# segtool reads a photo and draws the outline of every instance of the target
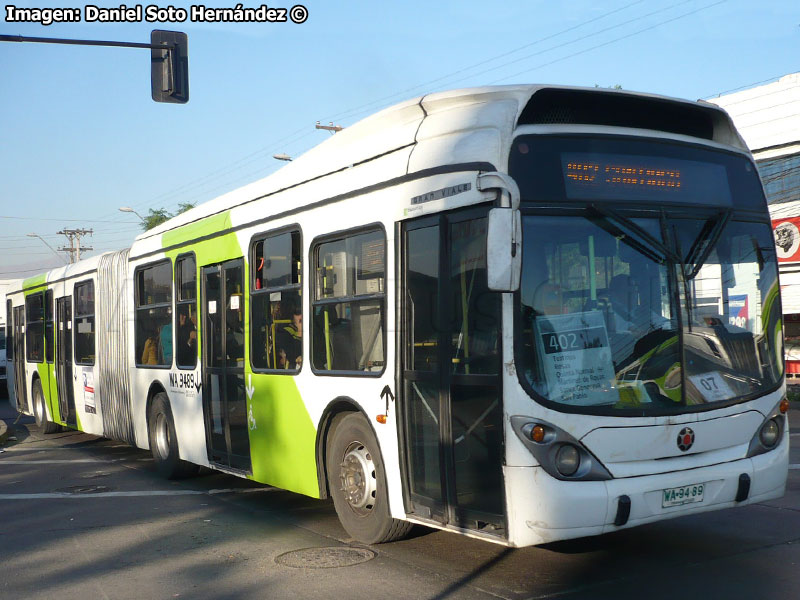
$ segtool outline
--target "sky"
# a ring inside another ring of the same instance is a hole
[[[302,0],[307,11],[306,22],[258,23],[139,22],[125,23],[88,22],[44,24],[8,22],[7,8],[0,23],[0,34],[149,43],[151,29],[181,30],[188,34],[190,98],[186,105],[156,103],[150,98],[150,51],[140,49],[0,42],[0,279],[24,277],[65,263],[67,254],[55,250],[66,243],[62,228],[93,229],[81,244],[95,248],[83,257],[127,247],[142,230],[137,216],[117,210],[125,205],[145,216],[150,208],[174,211],[180,203],[200,203],[273,173],[283,165],[273,154],[299,156],[332,134],[314,127],[317,121],[346,127],[387,106],[434,91],[494,84],[541,83],[621,88],[697,100],[749,87],[800,71],[800,3],[796,0],[575,0],[569,1],[503,0],[493,3],[464,0],[409,0],[402,2]],[[85,18],[87,2],[13,2],[17,8],[78,8]],[[206,8],[233,8],[236,2],[209,0]],[[291,9],[295,4],[280,1],[269,7]],[[121,3],[94,2],[97,7],[119,7]],[[192,4],[173,1],[172,6],[187,8]],[[167,9],[169,1],[151,5]]]

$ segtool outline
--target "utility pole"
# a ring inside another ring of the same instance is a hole
[[[80,239],[85,235],[93,235],[93,229],[68,229],[64,228],[56,234],[65,235],[69,241],[69,247],[63,246],[58,250],[68,252],[70,256],[70,264],[80,261],[81,257],[81,249]],[[83,250],[90,251],[94,249],[91,247],[84,247]]]

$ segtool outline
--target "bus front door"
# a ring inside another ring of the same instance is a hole
[[[505,526],[505,506],[502,470],[503,448],[500,336],[500,294],[488,291],[486,271],[486,209],[472,210],[409,221],[403,230],[403,312],[399,330],[404,332],[402,413],[404,432],[406,496],[410,502],[408,513],[463,528],[502,534]]]
[[[56,298],[56,350],[55,354],[56,366],[56,376],[60,416],[63,422],[72,425],[76,425],[76,415],[74,395],[72,332],[72,312],[71,308],[72,300],[71,296]]]
[[[209,462],[214,464],[246,472],[251,470],[246,388],[244,369],[244,325],[243,262],[241,258],[220,264],[202,267],[202,284],[203,326],[201,333],[203,352],[203,404]]]
[[[17,408],[21,412],[28,412],[29,408],[27,396],[27,389],[25,371],[25,363],[26,359],[25,348],[25,306],[13,307],[14,350],[13,354],[14,358],[14,384],[16,395]]]

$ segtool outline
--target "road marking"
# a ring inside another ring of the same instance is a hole
[[[238,494],[280,491],[281,489],[270,487],[262,488],[236,488],[203,490],[148,490],[90,493],[76,493],[62,492],[38,493],[0,494],[0,500],[30,500],[37,499],[90,498],[137,497],[170,496],[203,495]]]

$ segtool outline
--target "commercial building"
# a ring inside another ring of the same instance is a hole
[[[781,292],[784,316],[788,377],[800,384],[800,72],[781,77],[777,81],[709,99],[726,110],[731,116],[744,139],[756,159],[767,197],[775,236],[780,272]]]

